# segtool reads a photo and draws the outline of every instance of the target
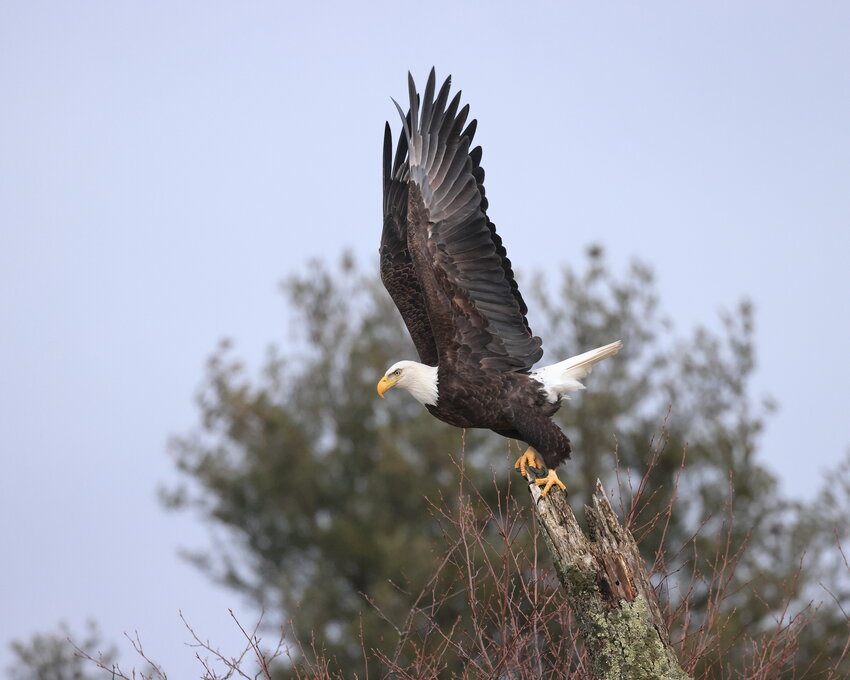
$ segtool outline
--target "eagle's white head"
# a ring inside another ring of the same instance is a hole
[[[423,405],[436,405],[438,398],[438,370],[436,366],[429,366],[418,362],[403,360],[392,365],[378,383],[377,392],[383,398],[384,393],[391,388],[397,386],[406,390]]]

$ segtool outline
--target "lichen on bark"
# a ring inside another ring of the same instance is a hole
[[[595,615],[593,627],[598,641],[597,652],[593,660],[594,672],[600,680],[688,680],[689,676],[680,669],[675,659],[671,659],[658,634],[648,622],[648,612],[644,598],[640,595],[632,602],[622,601],[620,605],[608,612]]]

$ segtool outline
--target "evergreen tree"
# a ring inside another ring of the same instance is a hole
[[[60,624],[55,632],[36,634],[26,642],[12,641],[11,647],[15,660],[7,669],[7,679],[12,680],[89,680],[102,675],[92,663],[82,657],[80,652],[103,663],[107,667],[111,665],[116,653],[114,647],[105,645],[95,624],[90,622],[84,635],[78,637],[72,633],[66,624]]]
[[[202,427],[174,441],[174,457],[189,483],[164,495],[173,509],[195,508],[227,538],[193,558],[210,576],[242,592],[282,620],[293,619],[293,636],[309,647],[313,640],[344,669],[359,668],[365,649],[392,650],[399,640],[396,629],[443,555],[441,529],[433,508],[457,506],[459,468],[491,504],[506,491],[518,447],[490,432],[456,430],[437,421],[404,394],[378,401],[374,384],[392,360],[417,357],[394,307],[374,276],[364,276],[347,256],[336,273],[317,262],[284,284],[297,320],[298,340],[284,351],[272,349],[261,376],[252,380],[227,343],[210,359],[206,384],[199,398]],[[562,408],[558,418],[573,443],[574,455],[562,474],[575,506],[583,502],[599,477],[609,486],[617,482],[648,477],[650,490],[633,511],[633,527],[647,526],[642,545],[648,560],[664,554],[669,599],[674,604],[689,587],[689,620],[719,616],[709,577],[719,555],[740,555],[728,582],[720,646],[733,655],[743,633],[755,631],[783,607],[787,584],[794,578],[801,542],[775,540],[799,509],[779,498],[776,481],[757,459],[758,439],[771,404],[754,400],[748,386],[755,365],[752,306],[745,301],[723,317],[719,332],[703,326],[682,337],[662,314],[650,269],[636,262],[621,276],[611,271],[600,248],[591,248],[582,271],[565,269],[559,282],[537,280],[527,288],[533,330],[542,337],[550,363],[620,338],[625,347],[617,357],[596,367],[586,390]],[[438,609],[438,622],[455,620],[466,606],[461,599]],[[676,493],[676,511],[663,521],[648,522],[663,515]],[[678,550],[699,530],[688,552]]]

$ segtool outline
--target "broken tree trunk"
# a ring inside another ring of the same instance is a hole
[[[691,680],[682,669],[671,646],[657,596],[649,580],[647,571],[631,533],[622,527],[600,482],[591,498],[591,505],[585,507],[589,536],[582,531],[564,493],[554,489],[543,499],[539,487],[533,484],[535,477],[530,469],[527,476],[537,518],[571,608],[575,614],[590,656],[592,674],[599,680]]]

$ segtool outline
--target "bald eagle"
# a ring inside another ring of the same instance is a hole
[[[392,386],[405,389],[437,418],[459,428],[484,428],[525,443],[528,449],[514,464],[524,475],[528,466],[549,472],[536,482],[546,495],[553,486],[565,489],[554,469],[571,455],[570,440],[551,419],[569,392],[585,388],[579,381],[588,374],[595,363],[616,353],[623,345],[618,341],[533,371],[543,353],[541,339],[533,335],[526,318],[527,307],[521,295],[502,242],[487,214],[481,146],[471,148],[477,121],[466,124],[469,106],[460,107],[460,91],[449,101],[450,77],[436,93],[435,73],[432,68],[421,101],[412,78],[408,73],[409,109],[406,115],[395,101],[403,126],[394,155],[390,123],[385,126],[383,157],[383,229],[380,250],[381,279],[402,316],[421,361],[400,361],[391,365],[376,387],[381,398]]]

